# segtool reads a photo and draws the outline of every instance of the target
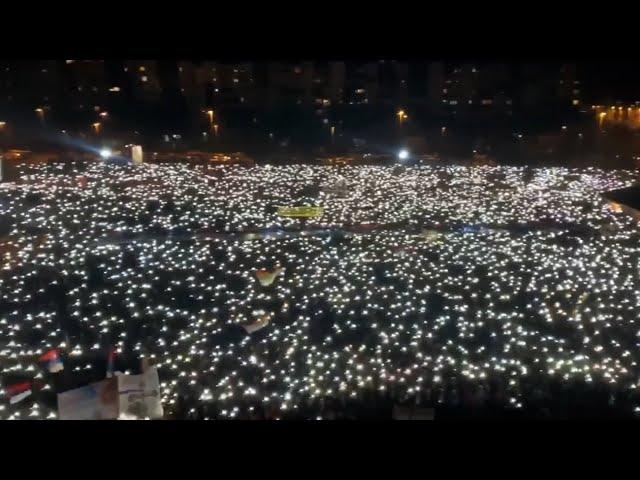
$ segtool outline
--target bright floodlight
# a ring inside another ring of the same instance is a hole
[[[398,154],[398,158],[401,160],[404,160],[408,158],[409,156],[409,152],[405,149],[401,149]]]
[[[100,151],[100,156],[104,159],[108,159],[112,154],[111,150],[105,148]]]

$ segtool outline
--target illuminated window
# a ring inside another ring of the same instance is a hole
[[[579,105],[580,101],[577,99],[573,99],[572,102],[573,105]]]
[[[451,105],[457,105],[458,103],[458,101],[456,100],[452,100],[448,103]]]
[[[237,83],[240,81],[236,78],[233,78],[233,83]]]
[[[147,76],[142,76],[141,79],[142,82],[147,82],[148,78]]]
[[[492,99],[483,99],[481,102],[482,105],[492,105],[493,102]]]
[[[66,60],[66,64],[70,64],[74,63],[74,60]]]
[[[145,72],[146,70],[147,69],[143,66],[140,66],[139,69],[140,72]]]
[[[120,88],[116,86],[109,88],[109,91],[114,92],[119,92],[120,90]]]

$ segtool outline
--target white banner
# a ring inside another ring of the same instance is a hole
[[[142,374],[138,375],[121,375],[117,376],[118,386],[119,408],[119,419],[158,419],[163,417],[163,411],[158,373],[156,367],[152,367]]]
[[[62,420],[91,420],[114,419],[118,419],[118,404],[117,383],[115,378],[90,384],[86,386],[58,394],[57,398],[58,402],[59,418]]]

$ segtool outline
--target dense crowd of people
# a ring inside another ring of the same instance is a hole
[[[0,305],[0,372],[5,400],[0,406],[1,419],[56,418],[56,394],[104,378],[109,349],[116,347],[115,367],[123,372],[139,372],[141,360],[158,366],[166,418],[387,418],[396,404],[435,407],[441,415],[476,412],[568,416],[578,413],[632,415],[640,410],[638,353],[640,308],[640,239],[637,222],[608,203],[600,193],[635,183],[635,172],[587,169],[492,167],[260,166],[252,167],[224,166],[72,164],[26,166],[19,182],[0,185]],[[322,215],[306,219],[280,216],[278,206],[322,206]],[[32,396],[13,405],[7,401],[7,388],[22,381],[32,384]],[[58,348],[65,369],[52,373],[41,368],[40,355]]]

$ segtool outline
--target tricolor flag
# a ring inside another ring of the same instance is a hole
[[[56,373],[62,371],[64,367],[59,355],[57,349],[52,349],[45,353],[40,357],[40,361],[46,363],[48,370],[52,373]]]
[[[32,385],[31,381],[26,381],[20,383],[8,386],[5,389],[7,394],[10,398],[10,404],[14,404],[19,402],[31,395],[32,391],[31,389]]]
[[[269,324],[271,319],[272,315],[268,313],[264,313],[266,314],[261,315],[260,318],[251,324],[247,325],[243,325],[243,327],[248,334],[254,333],[256,331],[260,330]]]
[[[275,269],[271,271],[265,269],[261,269],[256,272],[256,276],[259,282],[263,286],[268,286],[272,284],[277,276],[285,269],[281,267]]]
[[[111,347],[108,354],[106,378],[110,378],[113,376],[114,370],[114,364],[115,360],[116,348],[115,347]]]

